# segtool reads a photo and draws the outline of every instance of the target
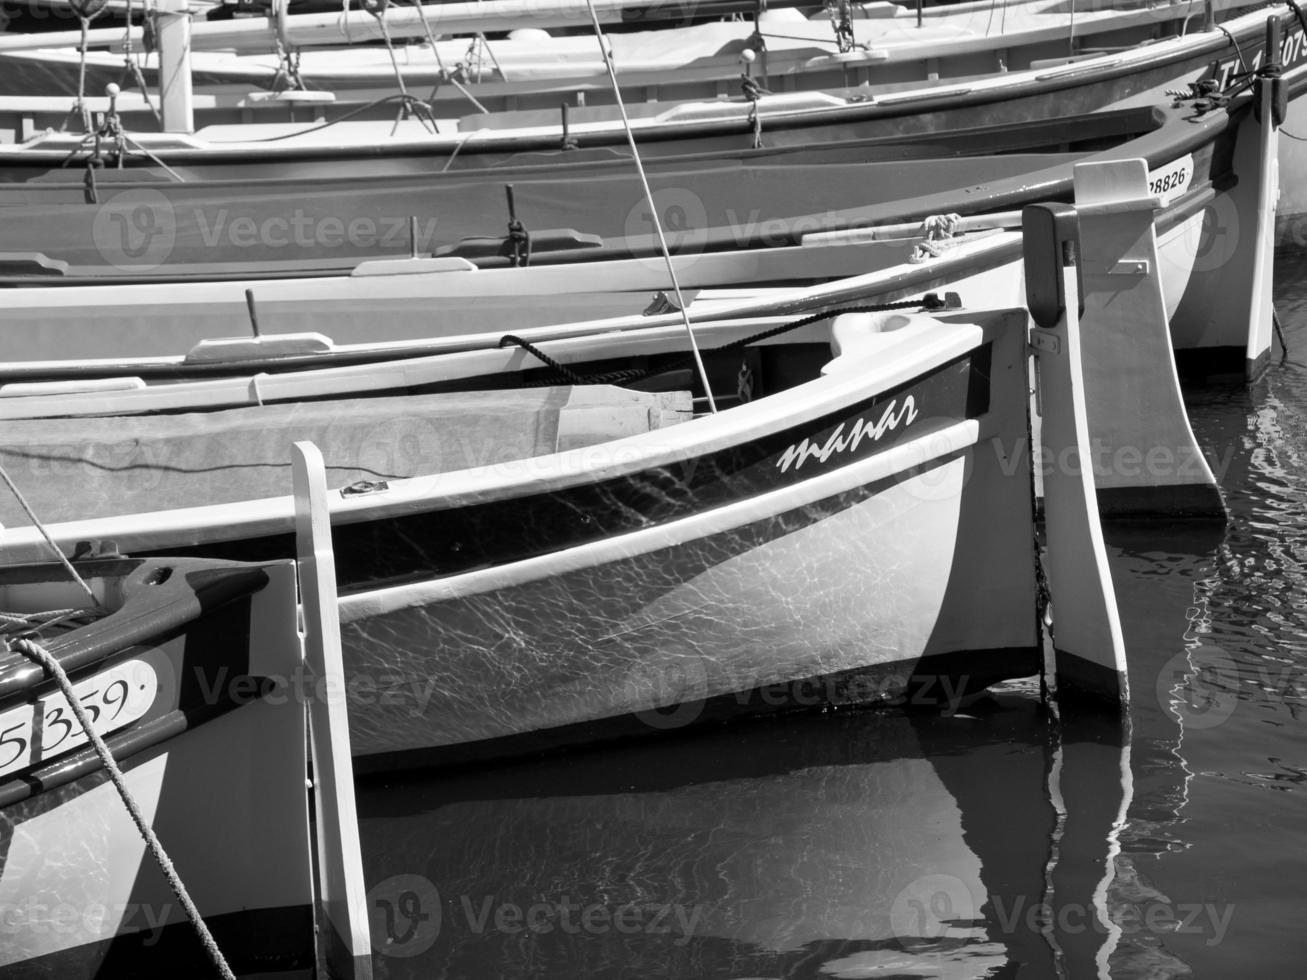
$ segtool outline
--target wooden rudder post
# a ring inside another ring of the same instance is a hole
[[[1192,431],[1179,382],[1163,284],[1166,268],[1159,251],[1153,215],[1163,202],[1149,191],[1147,162],[1141,158],[1077,164],[1074,174],[1079,245],[1076,259],[1081,292],[1079,323],[1091,452],[1100,510],[1104,515],[1225,518],[1226,513],[1217,482]]]
[[[1031,205],[1024,210],[1023,223],[1028,307],[1034,322],[1030,334],[1036,369],[1037,405],[1042,417],[1044,516],[1047,544],[1044,566],[1053,616],[1053,682],[1059,702],[1085,701],[1123,713],[1129,699],[1122,630],[1104,545],[1091,464],[1088,458],[1089,428],[1084,391],[1080,337],[1076,218],[1074,210],[1064,205]]]
[[[309,722],[314,775],[319,885],[315,915],[319,927],[318,974],[323,976],[372,980],[370,936],[354,788],[337,598],[337,588],[324,462],[320,451],[312,442],[296,442],[293,451],[293,477],[297,550],[305,634],[306,665],[310,689]]]

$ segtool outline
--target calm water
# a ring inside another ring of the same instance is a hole
[[[361,789],[365,859],[380,977],[810,977],[814,978],[1111,976],[1123,980],[1298,975],[1307,949],[1307,301],[1307,255],[1282,255],[1277,262],[1278,303],[1291,355],[1254,388],[1212,381],[1187,391],[1192,421],[1225,490],[1233,521],[1228,528],[1152,525],[1109,528],[1108,541],[1131,661],[1132,711],[1128,734],[1101,722],[1055,728],[1046,721],[1031,684],[1016,684],[961,715],[921,717],[885,712],[787,719],[500,769]]]

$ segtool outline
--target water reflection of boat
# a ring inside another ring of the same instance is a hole
[[[539,761],[528,766],[361,786],[359,800],[376,959],[387,976],[735,976],[944,976],[1094,976],[1116,939],[1107,906],[1113,836],[1128,790],[1125,746],[1116,722],[1066,727],[1057,739],[1035,697],[1011,692],[987,700],[969,715],[875,713],[795,719],[783,726],[751,726]]]
[[[1189,972],[1167,939],[1184,908],[1158,887],[1167,855],[1185,846],[1178,822],[1191,774],[1181,755],[1181,720],[1159,691],[1159,667],[1182,655],[1202,629],[1195,595],[1224,532],[1219,525],[1118,525],[1108,527],[1109,552],[1130,645],[1142,654],[1131,664],[1135,697],[1129,732],[1105,717],[1047,719],[1032,691],[1003,691],[956,715],[881,712],[792,718],[786,724],[731,727],[499,769],[364,783],[359,796],[377,965],[386,976],[597,976],[1068,977],[1177,977]]]

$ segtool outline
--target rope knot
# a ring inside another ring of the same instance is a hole
[[[961,215],[957,213],[945,213],[925,217],[922,227],[923,235],[927,241],[941,241],[952,237],[957,226],[961,219]]]
[[[108,0],[69,0],[68,5],[75,15],[87,21],[92,20],[104,11],[108,4]]]
[[[851,22],[852,18],[852,9],[850,0],[826,0],[825,4],[840,54],[851,52],[856,47],[856,40]]]

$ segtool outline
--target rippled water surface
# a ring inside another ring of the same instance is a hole
[[[1307,267],[1307,254],[1277,259],[1278,302],[1290,355],[1252,389],[1238,382],[1207,381],[1186,391],[1194,428],[1220,478],[1233,519],[1228,527],[1145,524],[1110,527],[1107,536],[1129,653],[1133,701],[1128,734],[1102,721],[1050,727],[1031,684],[1014,686],[952,718],[881,712],[792,718],[484,771],[360,787],[360,804],[379,977],[797,977],[828,978],[1113,977],[1122,980],[1300,976],[1307,951]]]

